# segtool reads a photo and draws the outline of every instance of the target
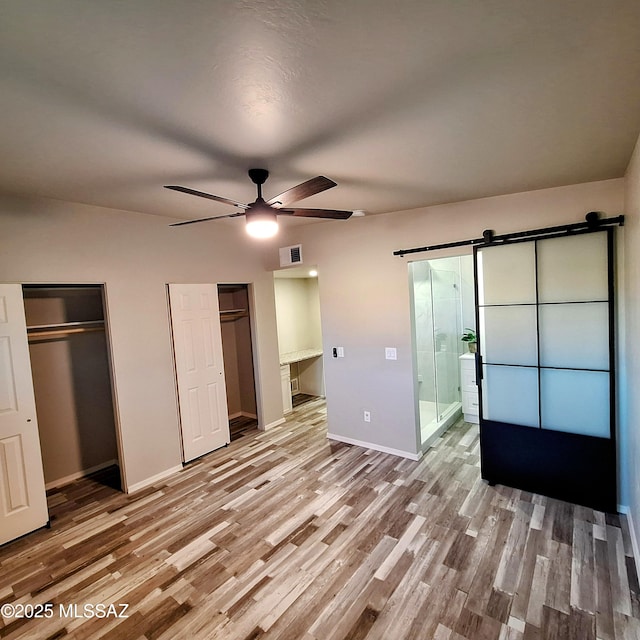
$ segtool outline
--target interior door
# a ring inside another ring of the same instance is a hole
[[[183,450],[183,460],[187,462],[230,443],[226,389],[225,384],[221,332],[218,301],[218,292],[216,284],[169,284],[169,296],[178,393]]]
[[[0,288],[0,545],[47,524],[49,519],[48,514],[42,461],[36,415],[22,292],[22,287],[17,284],[2,284]]]
[[[616,483],[614,373],[613,228],[587,233],[557,236],[476,248],[477,314],[479,332],[477,361],[480,390],[480,427],[482,475],[487,480],[571,501],[605,511],[616,511]]]

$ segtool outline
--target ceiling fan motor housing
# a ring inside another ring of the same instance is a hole
[[[259,168],[252,168],[254,169],[249,169],[248,174],[253,183],[257,185],[261,185],[265,183],[269,175],[268,170]]]

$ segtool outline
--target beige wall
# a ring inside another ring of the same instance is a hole
[[[411,345],[411,328],[407,258],[393,257],[393,250],[481,237],[483,229],[491,228],[499,233],[580,221],[589,210],[600,210],[611,216],[623,211],[624,179],[613,180],[504,196],[421,209],[406,212],[296,227],[282,239],[282,245],[302,244],[306,263],[318,265],[320,276],[320,295],[329,432],[339,437],[413,455],[418,452]],[[334,346],[344,346],[346,357],[335,359],[329,355]],[[397,347],[398,360],[385,360],[385,347]],[[446,255],[442,253],[416,254],[413,259]],[[371,424],[363,421],[363,410],[371,411]]]
[[[279,348],[281,354],[311,349],[320,349],[322,345],[318,288],[318,282],[316,278],[275,278],[274,282]]]
[[[282,410],[272,274],[264,269],[264,256],[270,252],[277,256],[277,242],[258,245],[245,236],[243,226],[225,222],[170,229],[167,219],[56,201],[2,197],[0,201],[0,280],[4,282],[41,283],[105,283],[107,316],[110,332],[117,414],[126,484],[135,487],[178,466],[181,462],[177,407],[166,292],[166,283],[251,282],[257,364],[260,374],[257,386],[259,423],[264,427],[282,419]]]
[[[626,174],[625,211],[625,225],[624,229],[625,245],[624,257],[625,275],[625,316],[626,344],[630,357],[623,359],[625,377],[621,381],[622,409],[620,418],[624,425],[627,445],[623,450],[628,471],[628,496],[629,514],[634,534],[634,550],[637,564],[640,550],[640,364],[637,347],[637,339],[640,334],[640,137]]]

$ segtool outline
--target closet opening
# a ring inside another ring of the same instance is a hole
[[[61,486],[88,475],[94,475],[97,482],[122,490],[112,382],[112,368],[106,329],[104,290],[102,285],[30,285],[23,285],[24,306],[45,482],[47,490]]]
[[[218,293],[223,354],[229,423],[230,439],[234,441],[249,431],[258,427],[251,319],[249,284],[218,284]]]

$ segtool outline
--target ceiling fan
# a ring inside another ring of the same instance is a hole
[[[220,215],[174,223],[169,226],[179,226],[197,223],[222,218],[230,218],[245,215],[247,224],[247,232],[254,237],[263,238],[272,237],[278,231],[277,215],[284,215],[330,219],[348,219],[354,211],[344,210],[297,208],[288,208],[288,205],[336,186],[336,182],[323,176],[315,177],[289,189],[265,202],[262,196],[262,186],[269,176],[269,172],[265,169],[256,168],[248,171],[249,176],[253,183],[257,185],[257,199],[251,204],[245,204],[229,199],[185,187],[174,185],[165,185],[165,188],[213,200],[234,206],[243,210],[232,214]]]

